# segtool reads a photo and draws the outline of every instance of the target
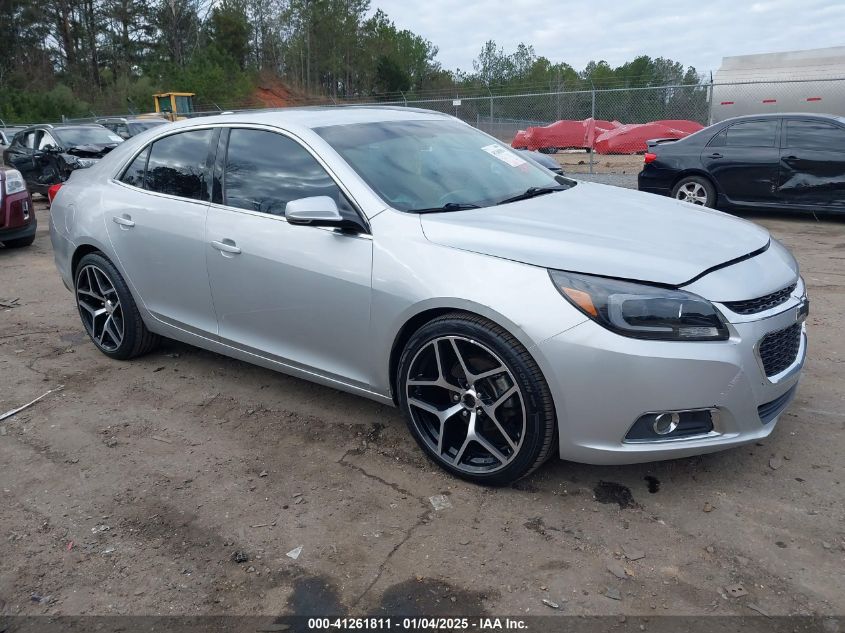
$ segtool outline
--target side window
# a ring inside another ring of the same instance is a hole
[[[779,123],[777,119],[770,119],[766,120],[750,121],[738,123],[729,127],[726,132],[726,146],[750,147],[774,147],[776,143],[777,132]]]
[[[150,148],[148,147],[138,155],[126,169],[120,179],[121,182],[140,188],[144,188],[144,179]]]
[[[31,131],[22,135],[19,140],[19,144],[23,146],[31,149],[35,149],[35,139],[36,131]]]
[[[44,130],[38,143],[38,149],[42,150],[49,146],[58,146],[58,145],[51,135]]]
[[[723,129],[722,131],[717,134],[712,138],[708,144],[708,147],[723,147],[726,143],[727,129]]]
[[[266,131],[246,129],[231,129],[223,176],[224,190],[224,205],[276,215],[283,215],[288,201],[301,198],[317,196],[329,196],[335,200],[342,214],[356,216],[355,211],[334,181],[316,160],[297,142],[282,135]]]
[[[786,148],[798,148],[819,151],[845,152],[845,129],[825,122],[806,120],[786,120]]]
[[[210,141],[213,133],[211,129],[204,129],[174,134],[159,140],[152,144],[146,170],[145,188],[152,191],[197,200],[207,199],[206,190],[206,166]]]

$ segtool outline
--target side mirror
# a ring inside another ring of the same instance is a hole
[[[285,209],[285,218],[290,224],[297,225],[324,226],[333,226],[343,228],[346,223],[333,199],[327,196],[317,196],[293,200],[288,202]]]
[[[122,131],[122,130],[117,132],[118,136],[120,136],[122,139],[127,140],[132,137],[128,131]]]

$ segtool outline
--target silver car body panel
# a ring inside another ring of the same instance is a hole
[[[806,296],[801,282],[787,302],[765,313],[747,316],[732,313],[721,302],[758,298],[799,280],[796,260],[761,227],[717,212],[704,211],[661,197],[583,183],[567,191],[486,209],[423,216],[391,209],[312,128],[370,121],[449,118],[438,113],[392,108],[320,108],[219,116],[159,126],[124,142],[95,167],[75,172],[56,197],[51,208],[51,233],[56,263],[66,286],[73,288],[72,262],[87,249],[101,250],[124,275],[148,329],[171,338],[386,403],[393,403],[391,367],[395,343],[409,322],[451,310],[465,310],[489,318],[508,330],[530,351],[543,372],[555,399],[562,458],[595,463],[623,463],[677,457],[739,445],[769,435],[777,420],[762,424],[756,408],[789,392],[798,381],[806,349],[805,337],[795,365],[770,380],[762,371],[756,346],[765,334],[796,322]],[[178,130],[221,126],[258,127],[289,135],[312,153],[358,208],[370,231],[358,234],[288,224],[282,217],[161,195],[126,185],[115,178],[147,143]],[[718,342],[657,342],[627,338],[606,330],[570,305],[549,280],[548,267],[670,285],[689,283],[685,288],[715,302],[729,323],[731,340]],[[642,413],[697,408],[718,409],[718,425],[709,436],[665,443],[624,443],[624,435]],[[131,216],[132,228],[114,221]],[[237,254],[220,248],[221,243],[240,250]]]
[[[689,281],[709,268],[746,255],[765,247],[770,239],[765,229],[725,214],[707,209],[690,209],[681,202],[669,199],[666,205],[656,205],[652,195],[610,186],[583,182],[570,190],[498,207],[472,210],[457,214],[434,214],[423,217],[423,228],[427,238],[436,243],[554,269],[585,272],[604,276],[677,285]]]

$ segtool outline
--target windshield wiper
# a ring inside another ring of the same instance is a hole
[[[542,187],[531,187],[524,192],[515,196],[504,199],[496,203],[499,205],[528,199],[542,195],[568,189],[569,187],[561,185],[556,186]]]
[[[447,212],[481,208],[479,205],[468,203],[449,202],[439,207],[435,207],[418,209],[411,209],[410,212],[422,214],[425,213],[432,213]]]

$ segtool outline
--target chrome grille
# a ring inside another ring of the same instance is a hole
[[[795,323],[790,327],[770,333],[763,337],[759,346],[759,352],[765,373],[767,377],[779,374],[795,362],[799,351],[802,331],[802,323]]]
[[[753,299],[741,301],[725,302],[723,304],[733,312],[744,315],[753,314],[767,310],[777,306],[787,301],[797,285],[797,282],[789,286],[770,294]]]

